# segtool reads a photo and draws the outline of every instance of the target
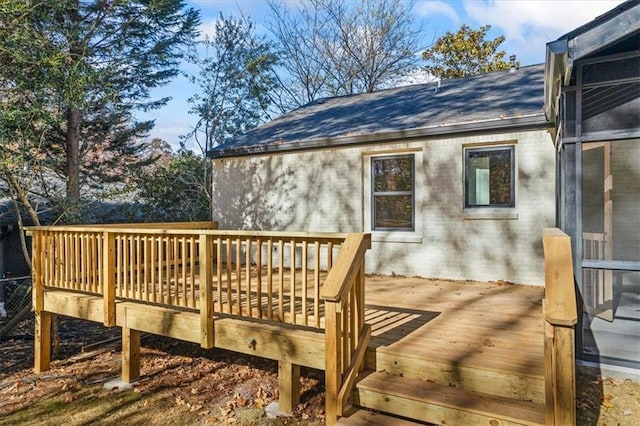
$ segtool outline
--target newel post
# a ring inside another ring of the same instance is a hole
[[[50,369],[51,347],[51,313],[44,311],[44,285],[42,276],[44,263],[45,251],[44,242],[45,238],[42,231],[38,230],[34,230],[32,236],[32,301],[35,319],[34,348],[34,370],[36,374]]]
[[[325,300],[325,399],[326,424],[330,426],[337,422],[338,412],[338,402],[337,400],[340,387],[341,375],[339,368],[339,364],[341,357],[341,345],[339,344],[340,332],[339,328],[341,322],[338,317],[337,306],[339,303]]]
[[[577,311],[570,238],[557,228],[544,229],[543,240],[545,263],[545,292],[544,315],[545,320],[544,337],[545,403],[545,419],[547,425],[567,425],[576,423],[575,337],[575,325],[577,321]]]
[[[103,243],[102,288],[104,304],[104,325],[108,327],[116,326],[115,288],[115,277],[116,253],[115,234],[105,231],[103,233]]]

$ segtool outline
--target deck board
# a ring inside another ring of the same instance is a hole
[[[523,376],[541,376],[543,372],[543,334],[542,301],[545,289],[540,286],[528,286],[489,282],[464,282],[403,277],[372,276],[366,279],[366,301],[368,308],[365,319],[372,324],[372,336],[369,349],[380,356],[402,358],[424,359],[432,363],[462,367],[482,368],[488,371],[506,371]]]

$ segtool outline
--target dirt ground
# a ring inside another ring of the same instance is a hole
[[[31,318],[18,325],[8,340],[0,341],[0,425],[69,425],[106,424],[149,425],[184,424],[245,425],[324,425],[324,377],[321,371],[302,369],[301,402],[291,417],[266,418],[265,406],[278,399],[276,362],[216,349],[204,350],[197,345],[155,336],[144,336],[141,351],[141,379],[129,390],[121,391],[105,388],[105,383],[120,377],[119,341],[93,348],[89,345],[119,336],[119,329],[108,329],[98,324],[67,318],[60,318],[60,360],[52,362],[51,370],[38,375],[33,373],[33,322]],[[616,380],[583,374],[578,377],[577,395],[578,425],[640,425],[640,384],[627,380]]]

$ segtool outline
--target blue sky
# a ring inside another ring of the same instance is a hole
[[[414,9],[416,22],[421,23],[424,29],[422,45],[427,46],[447,31],[456,31],[463,23],[475,28],[487,24],[493,26],[489,36],[493,38],[505,34],[506,40],[502,47],[508,54],[516,54],[522,66],[544,62],[545,43],[551,41],[611,9],[623,1],[616,0],[417,0]],[[197,118],[187,113],[189,106],[186,99],[197,89],[182,78],[178,78],[169,85],[157,90],[153,96],[169,96],[173,99],[162,109],[139,115],[144,119],[155,119],[156,125],[149,137],[161,137],[177,149],[179,145],[179,136],[189,132]],[[192,0],[186,2],[192,7],[200,10],[202,23],[201,32],[210,33],[216,18],[221,11],[225,16],[249,16],[256,24],[259,32],[270,35],[263,24],[267,19],[269,10],[265,0]],[[293,8],[302,0],[285,0]],[[194,146],[186,147],[196,150]]]

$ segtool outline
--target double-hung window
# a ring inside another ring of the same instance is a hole
[[[465,150],[465,208],[486,207],[515,207],[515,179],[514,146],[501,146],[497,147],[471,148]]]
[[[415,223],[414,170],[415,166],[414,155],[397,155],[372,158],[372,230],[404,230],[411,231],[415,229]]]

